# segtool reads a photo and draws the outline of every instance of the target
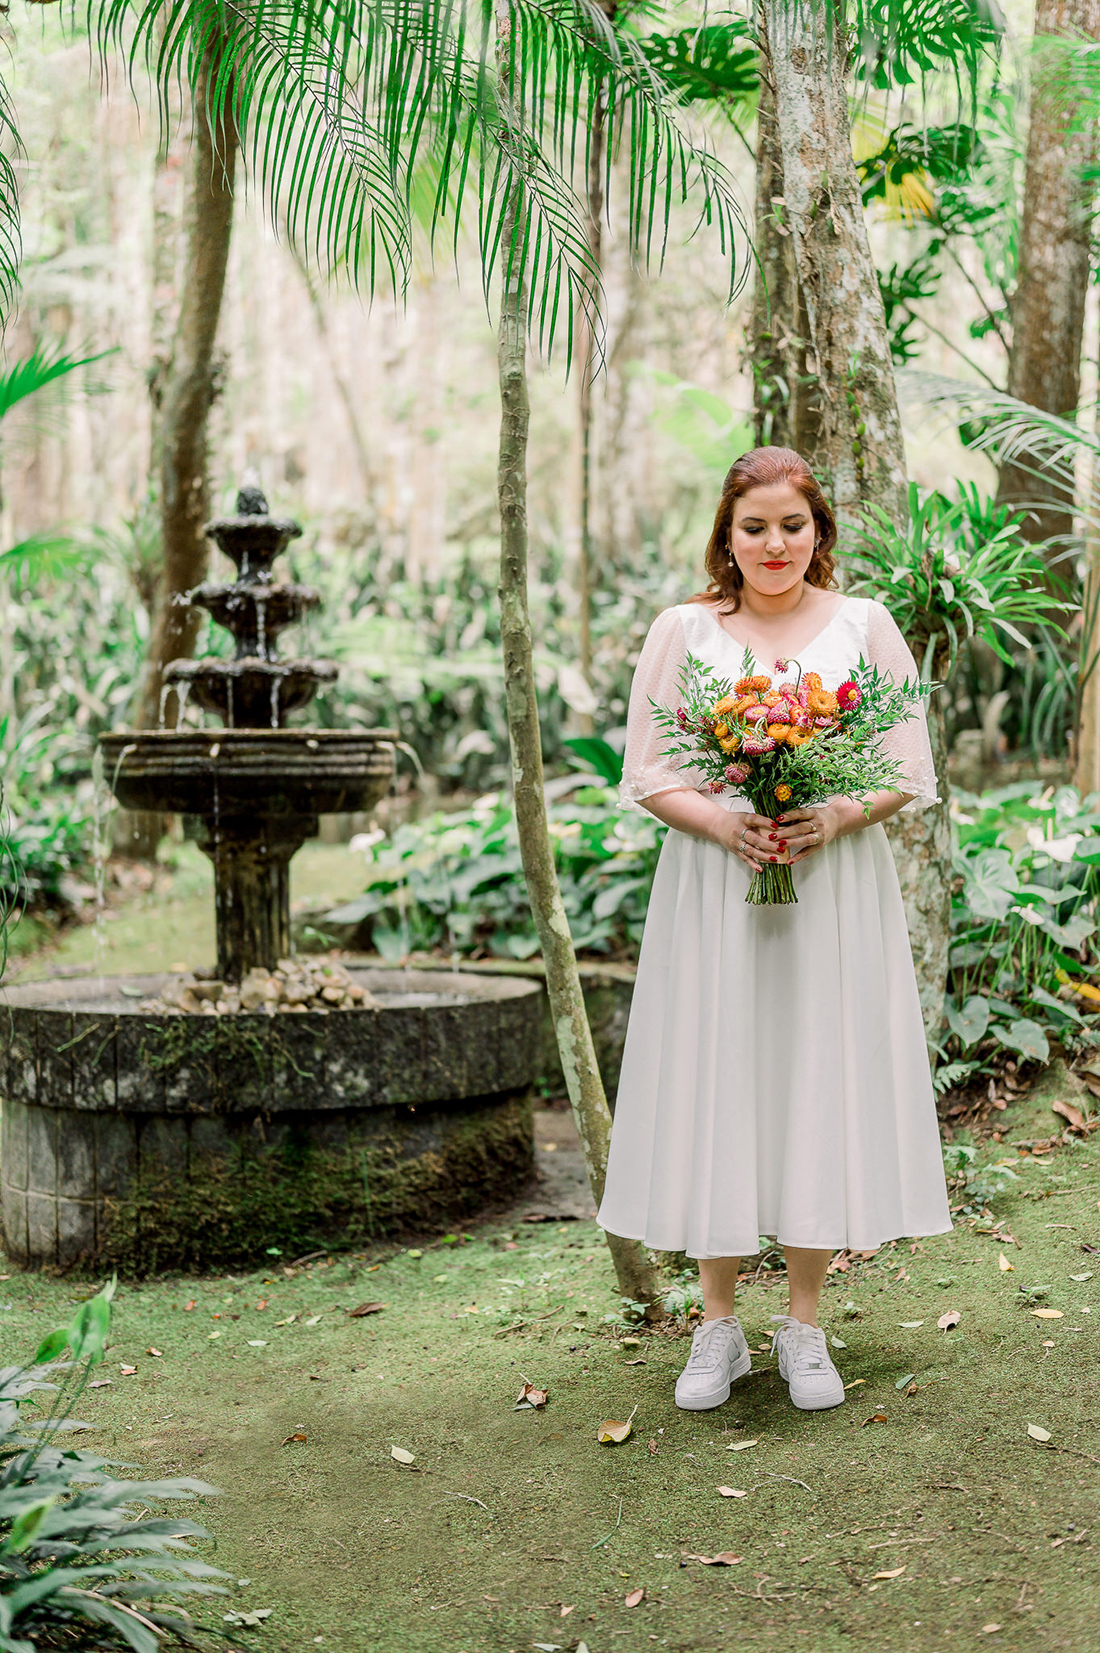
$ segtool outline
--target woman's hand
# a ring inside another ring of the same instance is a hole
[[[755,874],[766,861],[777,859],[781,851],[778,839],[778,829],[774,821],[762,815],[747,812],[729,811],[722,828],[721,845],[735,855]]]
[[[832,803],[820,806],[790,810],[778,816],[776,830],[782,848],[788,852],[789,863],[793,865],[813,855],[841,834],[842,825],[838,811]]]

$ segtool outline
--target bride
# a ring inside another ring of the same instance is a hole
[[[845,1390],[818,1323],[818,1300],[835,1249],[872,1250],[891,1238],[947,1232],[951,1225],[922,1018],[898,879],[882,822],[895,813],[938,801],[923,708],[883,737],[883,748],[901,763],[906,788],[763,817],[740,795],[713,796],[685,757],[664,757],[649,703],[677,705],[680,669],[689,653],[733,682],[747,645],[764,671],[790,659],[835,690],[861,658],[898,681],[918,674],[907,644],[884,606],[834,590],[835,520],[805,460],[788,448],[760,448],[738,459],[725,480],[706,559],[708,590],[657,616],[645,640],[632,685],[621,797],[624,806],[644,808],[668,825],[648,910],[621,1070],[605,1188],[597,1219],[604,1229],[661,1250],[681,1250],[698,1260],[705,1312],[674,1394],[679,1407],[700,1411],[720,1405],[752,1361],[734,1306],[740,1260],[773,1236],[785,1250],[790,1314],[779,1317],[772,1345],[795,1407],[814,1410],[840,1404]],[[747,885],[763,862],[783,859],[795,869],[796,906],[747,905]]]

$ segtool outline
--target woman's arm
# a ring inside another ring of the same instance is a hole
[[[886,820],[902,809],[911,800],[912,794],[888,790],[865,795],[863,799],[836,798],[820,806],[787,811],[779,817],[778,833],[784,849],[788,851],[791,865],[818,851],[836,838],[850,835],[872,824]],[[865,805],[871,805],[868,814]]]
[[[749,812],[726,810],[704,793],[693,789],[671,789],[637,800],[647,811],[673,829],[714,844],[736,855],[755,872],[762,862],[778,854],[778,827],[769,818]]]

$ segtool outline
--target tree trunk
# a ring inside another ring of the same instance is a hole
[[[1096,123],[1084,121],[1058,70],[1065,53],[1039,47],[1033,81],[1016,288],[1011,302],[1012,330],[1007,389],[1016,398],[1052,414],[1073,416],[1078,402],[1094,189],[1082,176],[1096,157]],[[1006,464],[1000,472],[999,499],[1012,505],[1050,501],[1052,508],[1033,510],[1025,522],[1024,533],[1034,541],[1058,535],[1064,542],[1054,548],[1054,557],[1066,550],[1064,539],[1073,532],[1073,495],[1054,480],[1030,474],[1022,465]],[[1100,0],[1037,0],[1034,28],[1035,36],[1100,39]]]
[[[795,267],[794,245],[787,222],[783,166],[776,111],[776,98],[764,9],[758,13],[758,37],[760,53],[760,88],[757,114],[756,191],[754,235],[757,263],[751,328],[755,439],[758,445],[789,446],[809,456],[817,451],[821,436],[819,396],[816,377],[807,367],[808,322]]]
[[[498,340],[498,362],[501,408],[498,490],[501,530],[500,603],[506,706],[512,761],[513,798],[527,891],[539,939],[558,1048],[594,1198],[599,1204],[605,1180],[611,1118],[591,1038],[568,919],[562,901],[548,827],[527,586],[527,454],[529,407],[526,357],[528,297],[520,247],[511,253],[516,226],[515,196],[502,228],[501,257],[504,270]],[[654,1307],[657,1295],[656,1273],[640,1243],[606,1235],[622,1296]],[[497,1],[502,36],[509,23],[506,0]]]
[[[217,388],[214,348],[224,288],[232,221],[233,187],[238,141],[226,103],[211,111],[210,100],[217,67],[217,46],[205,55],[193,91],[194,125],[187,221],[186,268],[170,366],[165,377],[160,416],[160,503],[163,539],[163,560],[152,630],[134,724],[140,729],[158,726],[164,667],[172,660],[192,654],[199,626],[199,612],[175,600],[203,579],[209,554],[202,528],[210,513],[207,468],[207,421]]]
[[[840,524],[853,521],[868,503],[878,504],[900,525],[905,516],[906,466],[883,308],[864,221],[862,198],[852,154],[847,83],[848,48],[838,9],[807,5],[800,0],[762,0],[783,172],[784,219],[793,245],[793,261],[806,318],[807,372],[815,377],[821,424],[813,447],[805,454],[832,500]]]
[[[816,376],[816,435],[801,449],[831,496],[841,531],[870,503],[881,507],[900,527],[906,516],[906,464],[882,302],[868,241],[859,184],[852,156],[847,81],[848,49],[838,10],[802,4],[800,0],[762,0],[783,178],[783,221],[791,234],[794,278],[806,318],[807,372]],[[930,1042],[941,1025],[950,938],[951,839],[942,716],[936,708],[929,718],[943,803],[930,809],[894,817],[888,827],[904,899],[926,1030]],[[916,657],[921,659],[921,640],[910,638]]]
[[[1100,790],[1100,530],[1094,518],[1100,504],[1100,453],[1093,458],[1090,497],[1091,509],[1086,541],[1086,574],[1082,607],[1082,625],[1078,685],[1078,717],[1074,747],[1075,769],[1074,782],[1082,797]],[[1100,404],[1094,413],[1094,429],[1100,437]]]

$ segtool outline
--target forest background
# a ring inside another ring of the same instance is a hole
[[[852,146],[902,408],[912,525],[848,522],[847,550],[863,553],[862,585],[894,606],[923,664],[948,680],[939,698],[954,782],[954,843],[930,858],[955,879],[947,1023],[932,1009],[945,1086],[985,1076],[991,1059],[1045,1060],[1054,1036],[1088,1033],[1065,975],[1083,979],[1093,960],[1090,764],[1087,568],[1095,447],[1097,296],[1094,228],[1097,8],[953,3],[926,8],[864,8],[850,75]],[[211,511],[229,508],[241,480],[259,479],[277,508],[307,527],[289,556],[294,576],[319,587],[325,606],[301,649],[338,660],[340,683],[317,703],[322,723],[396,725],[419,761],[368,829],[366,891],[312,934],[403,957],[419,949],[525,960],[538,950],[507,799],[509,767],[496,594],[500,531],[495,481],[500,422],[496,350],[469,219],[452,256],[430,237],[430,191],[414,201],[414,273],[405,294],[357,292],[346,271],[329,281],[245,173],[238,186],[210,386],[207,456]],[[158,477],[161,408],[189,280],[187,203],[194,120],[182,93],[166,136],[143,68],[108,58],[106,82],[77,23],[39,7],[9,23],[24,255],[7,359],[96,358],[20,401],[8,385],[0,473],[0,728],[19,949],[73,917],[94,918],[105,900],[104,852],[134,852],[133,822],[105,822],[92,766],[96,734],[149,713],[147,656],[166,582]],[[701,585],[701,555],[724,470],[754,440],[792,439],[818,458],[802,320],[782,307],[786,200],[772,180],[753,20],[744,12],[619,6],[615,22],[668,78],[685,119],[727,171],[744,213],[731,302],[729,262],[691,204],[672,207],[663,261],[633,258],[621,191],[610,190],[601,243],[606,329],[594,379],[576,350],[530,351],[529,587],[556,859],[579,952],[627,962],[636,954],[661,828],[617,815],[612,795],[632,665],[653,615]],[[1044,429],[997,389],[1022,390],[1021,363],[1046,357],[1063,368]],[[1019,588],[1050,582],[1062,627],[1021,624]],[[1028,223],[1037,302],[1021,302],[1020,235]],[[1064,272],[1070,348],[1042,270]],[[1004,461],[1038,427],[1040,438],[1022,472]],[[229,643],[211,624],[192,646],[217,653]]]

